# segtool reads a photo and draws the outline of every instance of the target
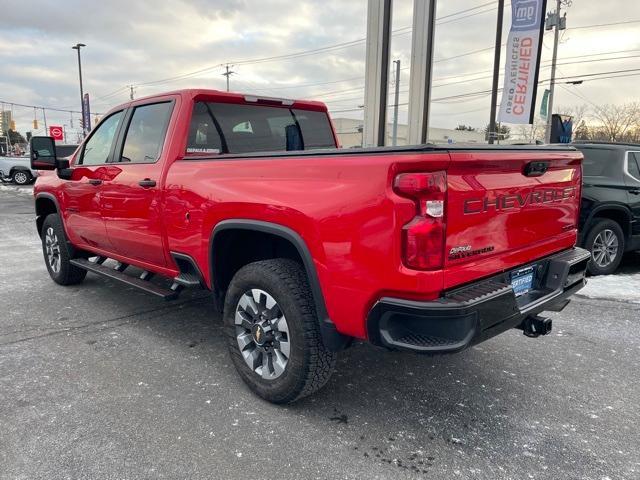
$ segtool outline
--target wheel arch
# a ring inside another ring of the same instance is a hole
[[[251,219],[230,219],[219,222],[214,228],[210,237],[209,248],[209,263],[211,287],[219,296],[225,292],[233,276],[237,270],[248,263],[259,260],[281,257],[294,259],[303,266],[309,282],[324,344],[329,349],[335,351],[343,349],[348,345],[350,338],[339,333],[329,317],[313,258],[306,243],[299,234],[290,228],[279,224]],[[235,253],[248,245],[248,249],[239,254],[235,254],[228,249],[233,244]]]
[[[43,192],[36,195],[35,202],[36,224],[38,235],[42,237],[42,227],[46,216],[55,213],[60,213],[59,203],[53,194]]]
[[[582,237],[583,242],[584,242],[590,231],[599,219],[607,219],[612,220],[619,224],[623,232],[626,242],[631,236],[632,231],[631,227],[632,215],[631,211],[627,207],[616,204],[605,204],[594,208],[587,219]]]

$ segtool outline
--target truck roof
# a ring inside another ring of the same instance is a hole
[[[577,140],[572,143],[576,148],[585,147],[603,147],[613,149],[623,149],[636,148],[640,148],[640,144],[635,143],[619,142],[602,141],[582,140]]]
[[[212,101],[219,101],[233,103],[253,104],[257,103],[277,106],[279,105],[308,110],[321,111],[326,112],[327,108],[325,104],[318,101],[282,98],[272,97],[251,93],[230,92],[211,89],[181,89],[163,92],[138,98],[118,105],[113,107],[109,111],[146,101],[171,95],[178,95],[190,101],[200,98],[206,98]]]

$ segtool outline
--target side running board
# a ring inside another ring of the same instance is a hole
[[[124,271],[128,265],[120,263],[116,264],[115,268],[102,265],[106,258],[104,257],[98,257],[97,261],[90,261],[86,259],[71,259],[70,263],[78,267],[97,274],[126,284],[167,300],[173,300],[177,298],[183,286],[178,283],[174,282],[170,290],[154,284],[149,281],[151,277],[150,272],[143,272],[140,278],[125,274]]]

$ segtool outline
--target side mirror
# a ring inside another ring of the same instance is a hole
[[[73,169],[69,168],[70,167],[70,163],[68,159],[58,159],[56,165],[57,163],[57,174],[59,178],[66,180],[72,180],[73,174]]]
[[[43,136],[33,136],[30,141],[30,150],[31,168],[35,170],[54,170],[58,167],[55,144],[53,137]]]

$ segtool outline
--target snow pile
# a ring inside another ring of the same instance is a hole
[[[605,299],[629,302],[640,303],[640,272],[636,271],[635,273],[627,273],[621,272],[617,274],[593,277],[588,277],[588,281],[586,287],[579,291],[578,295],[585,296],[591,298]]]

